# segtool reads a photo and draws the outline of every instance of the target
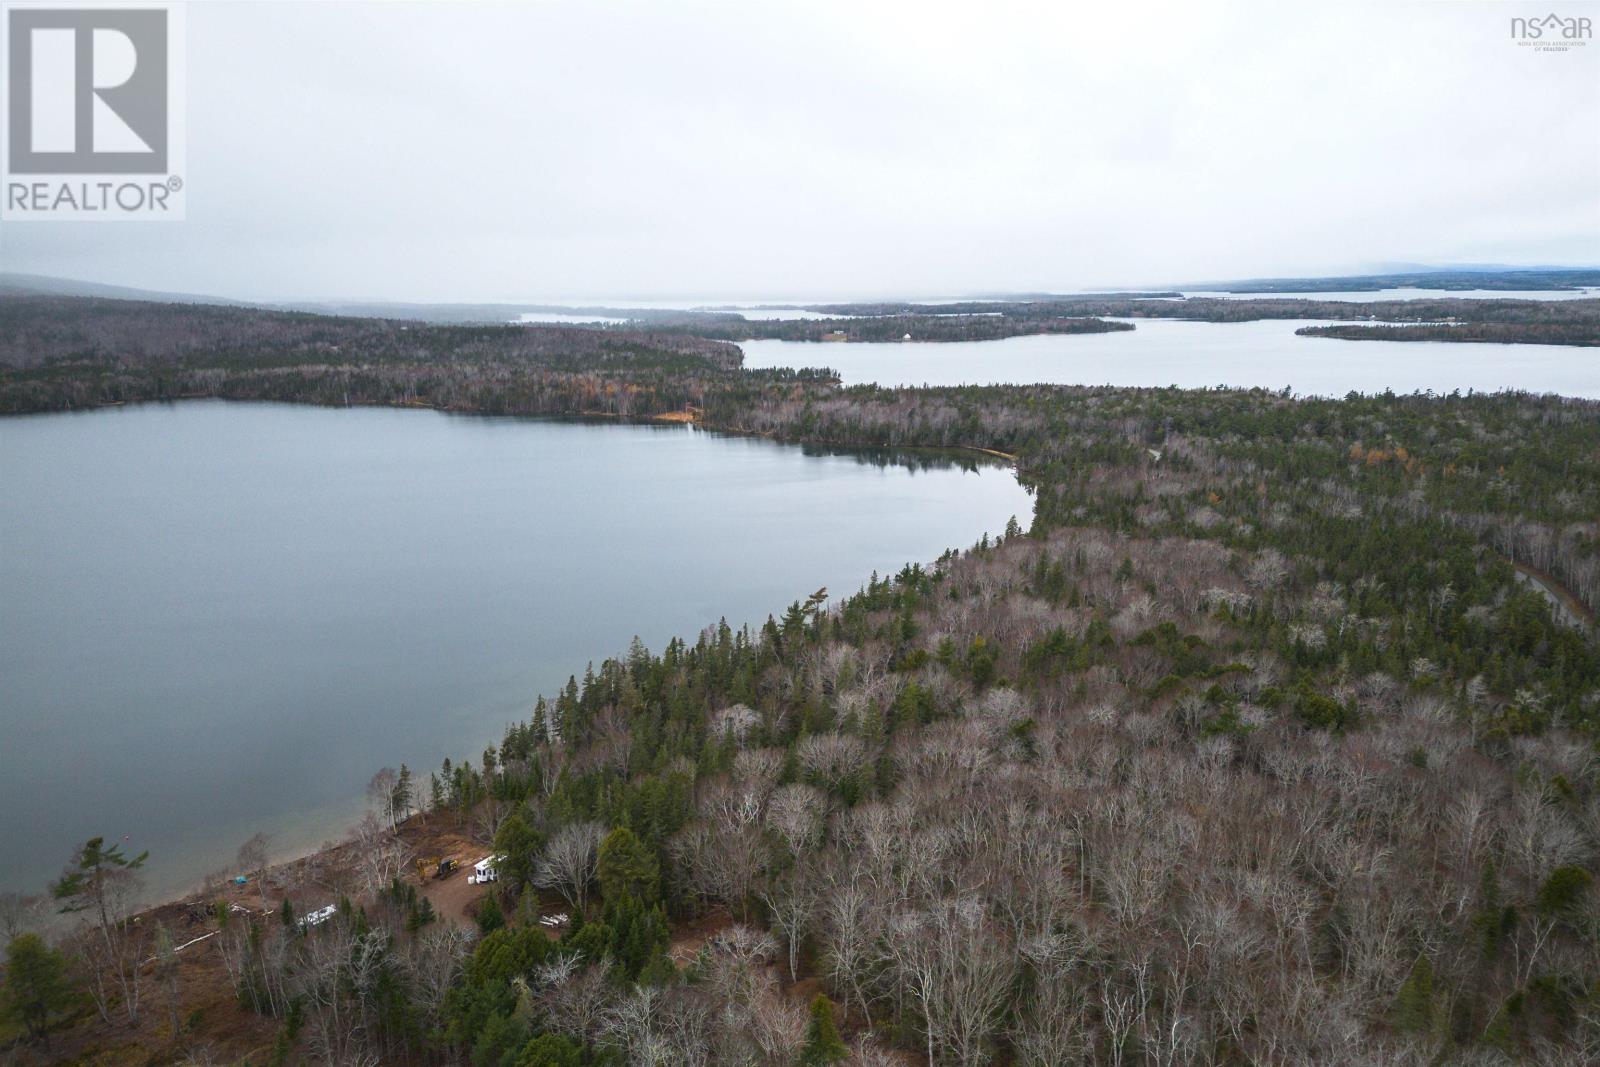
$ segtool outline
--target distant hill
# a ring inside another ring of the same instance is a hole
[[[471,324],[476,323],[503,323],[516,319],[521,313],[547,309],[527,304],[500,304],[424,303],[369,301],[329,301],[323,302],[303,301],[268,305],[291,310],[350,317],[375,317],[441,323]],[[605,317],[605,312],[596,312],[597,317]]]
[[[204,294],[169,292],[17,272],[0,272],[0,295],[64,296],[165,303],[216,305],[305,312],[342,317],[397,319],[444,324],[504,323],[515,320],[524,313],[551,312],[566,314],[593,315],[596,319],[617,318],[656,322],[673,321],[696,317],[679,311],[659,309],[626,309],[597,306],[572,306],[543,303],[436,303],[389,301],[249,301]]]
[[[1240,293],[1304,293],[1348,291],[1359,292],[1396,288],[1412,288],[1443,291],[1490,290],[1506,292],[1577,289],[1600,286],[1600,269],[1582,268],[1525,268],[1503,269],[1454,268],[1449,270],[1431,270],[1363,275],[1303,278],[1253,279],[1206,283],[1189,287]]]
[[[40,275],[11,272],[0,272],[0,295],[41,295],[95,297],[106,299],[136,300],[149,302],[249,306],[249,302],[208,295],[166,292]]]
[[[657,327],[697,325],[728,316],[713,311],[625,308],[594,304],[575,306],[539,302],[445,303],[335,300],[274,302],[241,300],[205,294],[175,293],[33,274],[0,271],[0,297],[8,295],[93,297],[103,299],[247,307],[349,317],[395,319],[442,324],[481,324],[513,322],[522,314],[544,312],[633,320]],[[1600,268],[1494,268],[1458,267],[1453,269],[1305,278],[1270,278],[1198,283],[1155,292],[1150,290],[1096,293],[1068,296],[1034,293],[1008,293],[984,298],[1002,308],[1010,302],[1058,302],[1178,296],[1177,289],[1198,289],[1257,294],[1311,294],[1334,291],[1375,292],[1391,288],[1414,288],[1439,291],[1490,290],[1514,294],[1519,291],[1568,290],[1600,286]],[[898,302],[851,305],[783,305],[863,314],[886,313],[889,307],[908,309],[922,305]],[[965,305],[947,305],[951,312]]]

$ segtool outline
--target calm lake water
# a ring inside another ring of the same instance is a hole
[[[735,313],[750,321],[779,321],[835,318],[852,316],[839,316],[798,308],[761,308],[728,306],[670,305],[634,305],[646,310],[673,310]],[[619,324],[635,320],[622,317],[595,315],[578,312],[525,312],[512,322],[524,324]],[[626,304],[607,304],[608,311],[631,306]]]
[[[1225,323],[1139,318],[1133,331],[1099,334],[1029,336],[978,342],[813,343],[764,340],[741,343],[748,367],[829,366],[839,371],[846,384],[921,385],[1048,383],[1202,387],[1221,385],[1293,389],[1296,394],[1342,396],[1351,391],[1492,391],[1507,388],[1600,398],[1600,349],[1569,346],[1357,341],[1295,336],[1295,329],[1313,323],[1277,320]]]
[[[654,650],[717,621],[757,623],[825,584],[836,597],[881,574],[1001,530],[1013,514],[1026,526],[1033,502],[1006,467],[916,469],[687,429],[451,416],[430,412],[189,402],[0,420],[0,855],[0,888],[35,891],[59,871],[74,843],[99,834],[151,852],[150,889],[176,890],[229,865],[238,845],[257,828],[273,833],[279,853],[313,846],[339,833],[359,814],[365,781],[381,766],[407,762],[424,776],[445,757],[475,756],[588,662],[623,653],[636,633]]]
[[[591,315],[580,313],[543,312],[524,312],[514,322],[522,324],[561,324],[565,325],[620,324],[630,320],[624,318],[599,315]]]

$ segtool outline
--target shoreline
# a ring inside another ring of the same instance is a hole
[[[347,873],[355,869],[353,855],[361,846],[354,827],[349,827],[341,840],[328,842],[275,859],[256,872],[239,872],[249,877],[246,883],[235,883],[229,875],[214,883],[210,874],[199,885],[181,893],[146,902],[129,914],[132,922],[160,920],[165,913],[201,905],[213,906],[222,904],[257,915],[276,914],[284,899],[296,896],[295,889],[308,886],[321,889],[321,895],[346,896],[359,905],[368,895],[355,893],[338,878],[325,878],[326,872]],[[469,851],[459,827],[451,827],[448,815],[415,811],[386,833],[389,840],[401,842],[411,854],[454,841],[456,851]],[[397,877],[414,881],[416,870],[413,854],[397,865]],[[273,900],[274,906],[263,910],[248,907],[246,901],[259,901],[264,894]],[[487,855],[490,845],[478,846]],[[197,938],[182,947],[204,940]],[[432,879],[424,879],[421,884],[428,885]]]
[[[605,420],[610,425],[694,427],[711,434],[729,437],[759,437],[780,445],[859,453],[938,455],[949,457],[938,464],[951,469],[999,469],[999,460],[1011,465],[1015,477],[1021,474],[1015,454],[974,446],[907,446],[901,447],[806,440],[708,424],[700,409],[626,416],[587,412],[570,415],[497,415],[411,401],[397,404],[360,404],[347,406],[404,410],[430,410],[442,415],[464,415],[473,419],[498,418],[565,423]],[[147,840],[130,846],[134,852],[152,848],[154,858],[134,906],[139,914],[153,913],[175,904],[231,895],[231,878],[244,872],[233,863],[231,845],[214,849],[183,849]],[[274,821],[254,826],[271,836],[269,870],[276,872],[337,856],[346,849],[348,837],[363,816],[359,782],[349,790],[349,804],[328,805],[341,809],[322,819],[322,804],[291,809],[281,826]],[[122,401],[50,414],[86,414],[104,407],[132,411],[149,404],[176,404],[178,400],[246,404],[283,404],[312,410],[330,406],[296,401],[236,400],[225,397],[193,395],[160,400]],[[24,897],[42,897],[46,900],[45,914],[53,924],[55,917],[48,901],[48,887],[60,868],[48,866],[38,881],[17,885],[13,890]],[[594,661],[621,655],[627,644],[625,635],[611,647],[596,646]],[[1019,499],[1014,506],[1020,520],[1032,517],[1032,497]],[[777,601],[749,617],[753,628],[771,612],[782,612]],[[1005,525],[1007,513],[992,516],[991,537]],[[436,755],[460,750],[459,737],[448,742]],[[69,849],[81,845],[81,841],[60,841],[63,862]],[[918,459],[902,458],[900,466],[917,470]],[[988,458],[975,465],[966,457],[974,452]],[[234,842],[244,839],[252,827],[242,826]],[[715,624],[714,610],[698,623]],[[525,721],[531,709],[524,707],[515,721]],[[486,741],[498,744],[500,728]],[[935,551],[919,562],[926,564],[935,559]],[[169,862],[179,870],[170,876],[166,869]],[[677,632],[692,636],[695,625]],[[894,565],[914,560],[916,552]],[[198,852],[199,863],[188,862]]]
[[[717,425],[706,421],[703,410],[696,408],[643,415],[595,412],[543,415],[500,415],[413,400],[404,402],[343,405],[354,408],[384,408],[392,410],[430,410],[441,414],[560,421],[603,420],[619,424],[650,425],[687,425],[711,433],[740,437],[755,437],[786,445],[832,448],[862,452],[955,453],[980,455],[1009,463],[1023,485],[1028,472],[1017,454],[978,445],[928,446],[891,446],[815,438],[786,438],[770,432]],[[1595,615],[1574,594],[1551,575],[1506,556],[1518,575],[1543,592],[1553,605],[1576,624],[1594,627]],[[139,914],[146,914],[232,888],[220,871],[211,871],[186,881],[184,889],[170,886],[156,891],[151,899],[140,904]],[[354,822],[339,828],[340,837],[292,849],[275,858],[265,870],[273,874],[337,856],[350,847],[349,835],[354,831]],[[208,400],[229,403],[278,403],[299,407],[328,407],[302,401],[244,400],[204,395],[188,395],[164,400],[119,401],[63,412],[43,412],[38,414],[81,413],[105,408],[118,408],[192,400]],[[409,817],[402,829],[425,817],[419,814]]]

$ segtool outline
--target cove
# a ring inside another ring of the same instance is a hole
[[[0,888],[35,893],[60,871],[73,845],[98,834],[152,854],[146,878],[151,895],[184,890],[208,872],[229,871],[236,847],[255,830],[270,832],[277,855],[309,848],[339,835],[361,811],[363,786],[377,768],[408,763],[424,780],[445,756],[473,758],[589,662],[624,653],[635,634],[654,650],[718,622],[757,624],[824,585],[836,599],[868,580],[1000,532],[1013,515],[1026,527],[1033,501],[1006,465],[823,452],[683,427],[474,417],[432,412],[188,401],[0,420],[0,852]]]

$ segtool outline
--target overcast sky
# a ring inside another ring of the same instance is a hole
[[[0,268],[146,287],[264,299],[528,300],[924,296],[1358,271],[1395,263],[1600,264],[1600,40],[1565,54],[1536,53],[1511,42],[1510,17],[1554,11],[1600,19],[1600,4],[1469,2],[1244,4],[1194,0],[1168,5],[964,2],[583,2],[546,4],[191,3],[187,20],[187,221],[173,224],[8,224],[0,227]]]

